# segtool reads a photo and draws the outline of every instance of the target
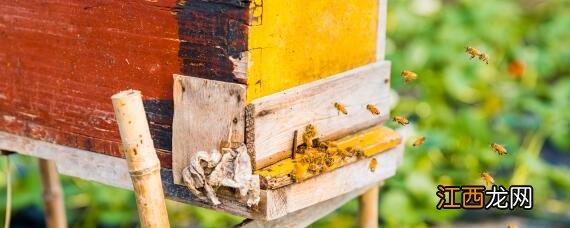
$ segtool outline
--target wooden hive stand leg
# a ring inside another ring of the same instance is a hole
[[[155,151],[144,109],[140,91],[132,90],[126,90],[118,93],[112,96],[112,101],[121,138],[121,148],[125,155],[129,172],[133,185],[141,227],[170,227],[166,208],[162,182],[160,174],[160,163]]]
[[[42,195],[43,203],[45,211],[45,215],[46,223],[48,228],[63,228],[67,227],[67,223],[62,189],[59,177],[55,163],[52,161],[40,158],[38,160],[42,186]]]
[[[359,228],[378,228],[378,209],[379,189],[382,183],[374,186],[369,189],[363,194],[359,198]]]

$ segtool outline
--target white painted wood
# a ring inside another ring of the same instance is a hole
[[[182,170],[189,165],[191,155],[199,151],[205,151],[220,150],[223,143],[227,143],[231,131],[231,139],[232,143],[244,143],[245,100],[246,86],[241,84],[224,82],[179,75],[174,75],[174,90],[173,94],[174,104],[174,112],[172,128],[173,133],[172,144],[174,184],[182,184]]]
[[[386,45],[386,31],[388,0],[379,0],[378,7],[378,17],[377,38],[376,59],[376,61],[381,61],[385,59]]]
[[[329,214],[366,190],[366,188],[361,188],[326,201],[321,202],[312,206],[293,212],[282,217],[271,221],[255,220],[247,220],[236,227],[244,228],[269,228],[288,227],[292,228],[301,227],[306,227],[325,216]]]
[[[59,145],[29,138],[15,135],[0,131],[0,149],[4,150],[13,151],[22,154],[45,159],[55,162],[59,173],[66,175],[78,177],[85,180],[93,181],[120,188],[132,190],[132,183],[127,168],[127,163],[125,159],[118,158],[96,153]]]
[[[317,137],[325,140],[348,135],[357,131],[380,123],[388,117],[391,99],[389,85],[390,62],[382,61],[376,63],[357,68],[320,80],[289,89],[281,92],[254,100],[247,108],[246,140],[248,145],[248,149],[254,161],[254,168],[259,169],[290,156],[293,137],[295,129],[302,134],[306,125],[311,124],[315,125],[318,132]],[[374,115],[365,108],[369,104],[374,104],[380,111],[380,115]],[[348,115],[343,114],[336,109],[334,105],[337,102],[347,107]],[[297,137],[298,144],[302,144],[302,137]]]

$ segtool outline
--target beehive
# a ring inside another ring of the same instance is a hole
[[[167,194],[172,199],[214,207],[194,197],[180,184],[180,172],[188,163],[188,157],[199,150],[207,151],[219,148],[230,132],[232,142],[245,143],[255,171],[289,158],[295,130],[301,134],[306,124],[315,124],[322,140],[335,140],[380,124],[389,116],[389,62],[383,61],[385,0],[316,1],[246,0],[69,1],[2,1],[0,8],[0,148],[56,160],[60,172],[125,188],[130,185],[119,148],[119,137],[109,96],[121,90],[132,88],[142,91],[155,146],[161,162]],[[284,215],[268,213],[268,203],[252,209],[234,202],[230,198],[214,208],[248,217],[267,219]],[[380,108],[380,115],[373,115],[365,107],[371,104]],[[267,203],[276,193],[269,191],[262,193],[262,201]],[[341,114],[333,105],[338,102],[347,108],[348,115]],[[298,209],[311,204],[302,202]],[[387,167],[391,173],[395,167]]]

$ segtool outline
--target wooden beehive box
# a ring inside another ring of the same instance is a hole
[[[222,205],[214,206],[192,195],[181,183],[181,170],[186,167],[192,154],[199,150],[208,151],[216,149],[230,136],[233,143],[245,143],[255,171],[289,159],[295,131],[302,133],[307,124],[315,125],[321,140],[338,140],[352,134],[368,135],[375,131],[389,132],[376,127],[388,118],[391,101],[389,90],[390,63],[383,60],[385,35],[386,0],[311,1],[297,0],[246,0],[63,1],[4,1],[0,3],[0,132],[0,148],[54,160],[62,173],[130,189],[130,181],[119,148],[120,139],[109,96],[121,90],[132,88],[142,91],[155,147],[160,158],[166,194],[173,199],[196,204],[252,218],[271,219],[367,185],[392,175],[402,154],[401,145],[384,154],[372,154],[361,161],[341,167],[336,173],[326,173],[297,184],[291,184],[276,190],[262,189],[262,204],[251,208],[230,198],[222,198]],[[352,179],[362,173],[362,181],[355,180],[350,187],[335,186],[336,191],[323,192],[316,198],[309,194],[295,202],[291,194],[329,182],[333,185],[344,183],[331,181],[331,177]],[[363,173],[362,169],[373,157],[379,161],[379,171]],[[380,115],[372,115],[366,108],[368,104],[380,108]],[[334,103],[339,103],[346,107],[348,115],[340,113]],[[392,162],[383,166],[382,160]],[[303,143],[300,136],[296,144]]]

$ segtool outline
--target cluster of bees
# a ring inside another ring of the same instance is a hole
[[[306,126],[305,131],[302,136],[303,144],[294,147],[293,158],[295,161],[295,169],[293,175],[294,180],[298,182],[303,180],[308,174],[315,175],[331,170],[341,164],[347,163],[351,159],[363,157],[362,156],[361,150],[352,147],[344,148],[340,148],[332,142],[319,140],[319,138],[315,138],[317,134],[317,129],[312,125],[310,124]]]
[[[470,59],[477,58],[488,65],[489,62],[489,56],[477,49],[472,47],[466,47],[465,52],[472,58]],[[411,81],[415,80],[419,77],[416,73],[409,70],[403,70],[400,75],[403,79],[405,84],[409,83]],[[502,145],[495,143],[491,143],[490,146],[492,150],[500,156],[503,156],[507,154],[507,149]],[[494,179],[490,173],[486,172],[481,172],[480,175],[482,179],[487,185],[491,184],[495,184]],[[396,123],[404,126],[409,124],[409,120],[402,116],[394,116],[392,120]],[[421,136],[415,139],[412,145],[415,147],[418,147],[425,143],[426,137]]]
[[[296,141],[296,131],[295,133],[292,157],[295,161],[295,169],[292,177],[298,182],[303,180],[308,175],[317,175],[323,172],[331,170],[338,166],[338,165],[346,163],[353,159],[363,157],[360,149],[350,147],[342,149],[333,143],[326,141],[321,141],[316,137],[317,131],[313,125],[309,124],[306,127],[302,137],[303,144],[299,145],[300,146],[295,145]],[[346,106],[339,102],[334,102],[334,106],[340,114],[348,115],[348,110]],[[381,115],[379,110],[374,104],[369,104],[365,107],[372,115]],[[371,170],[375,169],[375,164],[373,169],[371,166]]]

